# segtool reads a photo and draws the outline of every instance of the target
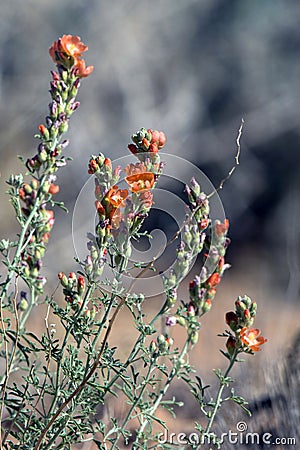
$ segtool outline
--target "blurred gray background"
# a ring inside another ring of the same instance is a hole
[[[228,259],[234,265],[228,280],[236,279],[242,291],[253,288],[260,298],[268,297],[272,301],[288,302],[292,310],[299,301],[299,197],[300,125],[299,121],[300,37],[300,2],[288,0],[154,0],[150,2],[134,0],[38,0],[0,0],[0,94],[1,236],[9,236],[17,230],[12,210],[7,202],[5,181],[11,171],[18,172],[20,168],[16,155],[30,156],[34,154],[36,143],[33,136],[46,114],[49,101],[49,71],[54,67],[47,52],[51,43],[63,34],[78,34],[89,47],[86,57],[87,64],[95,66],[93,74],[83,81],[79,96],[81,106],[72,119],[68,136],[72,142],[67,152],[75,158],[64,170],[60,179],[61,191],[57,198],[65,199],[71,214],[56,212],[57,222],[52,235],[45,270],[50,274],[53,263],[57,271],[72,269],[71,213],[77,196],[87,177],[87,162],[90,154],[102,151],[113,159],[125,155],[129,136],[142,126],[164,130],[168,138],[166,151],[188,159],[202,169],[216,186],[233,165],[236,148],[235,140],[241,119],[245,119],[240,165],[220,194],[227,215],[231,222],[230,234],[232,241]]]
[[[65,200],[71,213],[56,212],[57,220],[51,237],[43,271],[49,279],[49,286],[56,286],[56,272],[73,270],[72,213],[77,196],[88,177],[87,162],[90,154],[102,151],[113,159],[126,155],[130,135],[142,126],[164,130],[168,138],[166,151],[195,163],[216,186],[232,167],[236,150],[235,140],[241,119],[245,118],[240,165],[220,194],[227,215],[231,222],[230,235],[233,240],[227,256],[233,267],[224,278],[211,312],[205,318],[199,345],[192,355],[192,360],[202,373],[224,363],[222,356],[217,357],[221,342],[216,335],[224,329],[224,315],[232,306],[237,295],[246,293],[259,302],[259,312],[256,323],[269,340],[261,354],[247,360],[241,380],[247,379],[248,398],[277,389],[284,392],[279,376],[268,383],[263,380],[262,372],[278,373],[273,364],[283,364],[285,351],[299,325],[300,209],[299,205],[300,121],[300,2],[291,0],[103,0],[0,0],[0,219],[1,237],[13,237],[18,230],[5,191],[5,182],[11,172],[18,173],[22,168],[17,159],[18,153],[30,158],[35,152],[36,142],[33,136],[48,111],[50,70],[54,68],[47,51],[51,43],[63,34],[79,35],[89,48],[86,58],[87,64],[95,66],[94,73],[82,83],[79,95],[81,106],[72,118],[68,136],[71,142],[67,153],[75,158],[60,174],[61,191],[56,198]],[[123,348],[131,345],[132,334],[121,332]],[[150,310],[162,302],[148,303]],[[186,290],[182,289],[182,298],[186,298]],[[150,227],[157,225],[153,219]]]

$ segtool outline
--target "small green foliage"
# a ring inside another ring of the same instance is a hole
[[[136,281],[147,271],[157,271],[156,256],[148,263],[130,262],[131,241],[153,236],[142,229],[153,204],[153,190],[163,172],[164,166],[159,153],[166,143],[166,135],[161,131],[143,128],[132,136],[132,143],[127,146],[139,161],[124,167],[127,189],[118,188],[122,167],[113,167],[111,160],[101,153],[90,157],[88,171],[95,179],[95,203],[97,218],[94,235],[89,234],[88,255],[84,261],[74,258],[80,270],[67,274],[58,272],[59,286],[51,296],[44,295],[45,278],[42,274],[42,263],[55,220],[54,212],[58,207],[67,212],[63,202],[53,200],[59,190],[55,174],[72,159],[63,153],[69,142],[62,138],[68,129],[70,118],[79,105],[76,99],[81,80],[92,72],[93,66],[86,67],[81,54],[88,49],[77,36],[65,35],[50,47],[50,56],[57,65],[57,71],[51,73],[49,114],[35,136],[39,142],[35,155],[26,161],[19,157],[27,174],[10,175],[8,194],[20,228],[15,242],[3,238],[0,242],[0,250],[4,272],[0,285],[0,416],[1,422],[0,441],[4,450],[72,449],[75,444],[92,441],[102,450],[121,449],[123,444],[135,450],[157,448],[158,429],[168,429],[168,423],[160,417],[159,408],[175,418],[176,409],[185,405],[174,395],[168,396],[169,388],[177,380],[186,384],[197,403],[203,419],[202,425],[196,423],[195,428],[203,438],[213,439],[218,449],[221,444],[212,429],[216,413],[226,401],[231,400],[249,414],[246,400],[232,391],[223,399],[223,391],[228,389],[234,381],[229,374],[241,353],[255,353],[265,341],[259,330],[251,328],[258,306],[247,296],[239,297],[235,303],[235,310],[226,314],[228,329],[220,336],[227,337],[226,351],[220,350],[229,362],[226,371],[214,370],[220,386],[214,396],[189,362],[188,354],[199,340],[202,318],[211,309],[216,290],[228,266],[224,259],[228,243],[228,220],[211,222],[209,197],[193,177],[186,189],[188,206],[183,226],[168,243],[177,242],[176,257],[171,270],[163,276],[164,300],[153,318],[147,312],[145,295],[135,291],[134,281],[130,286],[123,282],[128,274],[136,271]],[[191,269],[193,258],[203,252],[204,266],[191,282],[184,300],[178,301],[178,292],[181,282]],[[43,332],[33,332],[27,323],[34,309],[36,319],[41,321]],[[186,338],[180,347],[170,327],[182,327]],[[117,319],[121,309],[126,309],[129,316],[128,322],[119,323]],[[104,278],[103,271],[106,266],[114,273],[113,279]],[[158,444],[161,449],[174,448],[169,442]],[[113,346],[112,334],[120,337],[118,346]],[[123,338],[134,335],[136,340],[128,344]]]

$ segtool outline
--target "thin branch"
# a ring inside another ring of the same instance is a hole
[[[114,312],[108,326],[98,354],[95,361],[86,377],[84,379],[73,392],[64,402],[57,411],[52,417],[48,424],[47,424],[38,441],[33,450],[38,450],[42,442],[48,431],[51,427],[60,414],[65,408],[82,390],[93,375],[97,369],[105,349],[106,344],[112,328],[114,322],[120,310],[126,302],[127,296],[122,299],[122,300]]]
[[[15,291],[13,299],[14,314],[15,316],[16,332],[15,339],[11,353],[10,361],[9,362],[8,348],[6,336],[6,332],[4,324],[3,312],[2,307],[2,299],[0,308],[1,310],[0,316],[1,314],[1,324],[3,331],[3,336],[5,348],[6,373],[6,374],[2,389],[2,396],[0,410],[0,446],[1,450],[6,438],[6,433],[2,443],[1,428],[5,400],[6,392],[7,387],[10,374],[13,364],[17,349],[19,337],[19,319],[17,307],[18,285],[18,277],[16,277],[15,282]]]
[[[222,179],[218,187],[206,197],[209,199],[210,198],[223,188],[224,183],[228,181],[239,164],[239,159],[241,151],[241,149],[240,140],[242,135],[244,124],[244,119],[242,118],[237,137],[236,141],[237,149],[235,157],[235,162],[233,166],[228,173],[226,177]]]

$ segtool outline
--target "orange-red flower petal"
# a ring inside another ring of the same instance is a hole
[[[123,190],[118,189],[118,186],[113,186],[108,192],[105,197],[109,202],[111,205],[117,208],[120,207],[125,206],[125,201],[128,195],[128,191],[127,189]]]
[[[81,57],[82,53],[88,50],[88,48],[81,40],[79,36],[67,35],[63,35],[59,42],[60,42],[61,50],[66,53],[66,54],[75,58]]]
[[[215,231],[218,236],[224,235],[228,230],[229,226],[229,220],[227,219],[225,219],[223,223],[216,223],[215,226]]]
[[[264,344],[264,343],[268,341],[262,336],[260,336],[261,332],[259,329],[256,329],[245,327],[240,331],[240,337],[242,342],[248,347],[255,352],[260,351],[260,346]]]
[[[125,178],[125,180],[130,187],[131,191],[135,193],[141,192],[152,188],[154,184],[154,174],[150,172],[147,172],[143,173],[139,173]]]
[[[85,77],[89,76],[93,71],[94,67],[92,66],[88,66],[87,68],[84,60],[77,60],[75,67],[76,67],[78,72],[77,71],[78,76],[82,78]]]

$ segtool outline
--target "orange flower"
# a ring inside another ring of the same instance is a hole
[[[105,199],[107,199],[111,205],[117,208],[124,206],[125,206],[125,201],[128,195],[128,190],[120,190],[119,191],[118,186],[113,186],[108,192],[105,197]]]
[[[229,220],[227,219],[225,219],[223,223],[216,223],[215,226],[215,231],[218,236],[224,235],[228,230],[229,226]]]
[[[207,279],[206,283],[210,286],[213,287],[219,284],[221,280],[221,278],[219,274],[218,273],[214,273]]]
[[[240,332],[240,337],[242,342],[248,347],[255,352],[260,351],[259,347],[267,341],[263,336],[260,336],[261,331],[258,329],[256,329],[244,327]]]
[[[48,193],[54,195],[59,192],[60,189],[58,185],[56,185],[53,183],[52,182],[49,188]]]
[[[78,70],[77,75],[82,78],[85,77],[89,76],[92,72],[94,68],[93,66],[88,66],[87,68],[84,60],[77,60],[75,66],[77,69]]]
[[[54,62],[63,65],[64,58],[65,56],[68,61],[67,67],[74,66],[77,68],[79,78],[80,77],[87,77],[93,70],[93,66],[86,67],[85,61],[82,59],[82,53],[88,50],[88,48],[81,40],[79,36],[64,35],[57,41],[53,42],[53,43],[49,50],[49,54]]]
[[[53,43],[49,50],[50,55],[55,63],[57,61],[57,57],[56,52],[62,52],[69,56],[73,57],[75,59],[81,58],[82,53],[88,50],[88,47],[82,43],[80,37],[78,36],[67,35],[63,35],[58,41],[53,42]]]
[[[151,189],[153,187],[154,183],[154,174],[150,172],[145,172],[143,173],[138,173],[125,178],[125,180],[128,184],[129,185],[132,192],[136,193]]]

